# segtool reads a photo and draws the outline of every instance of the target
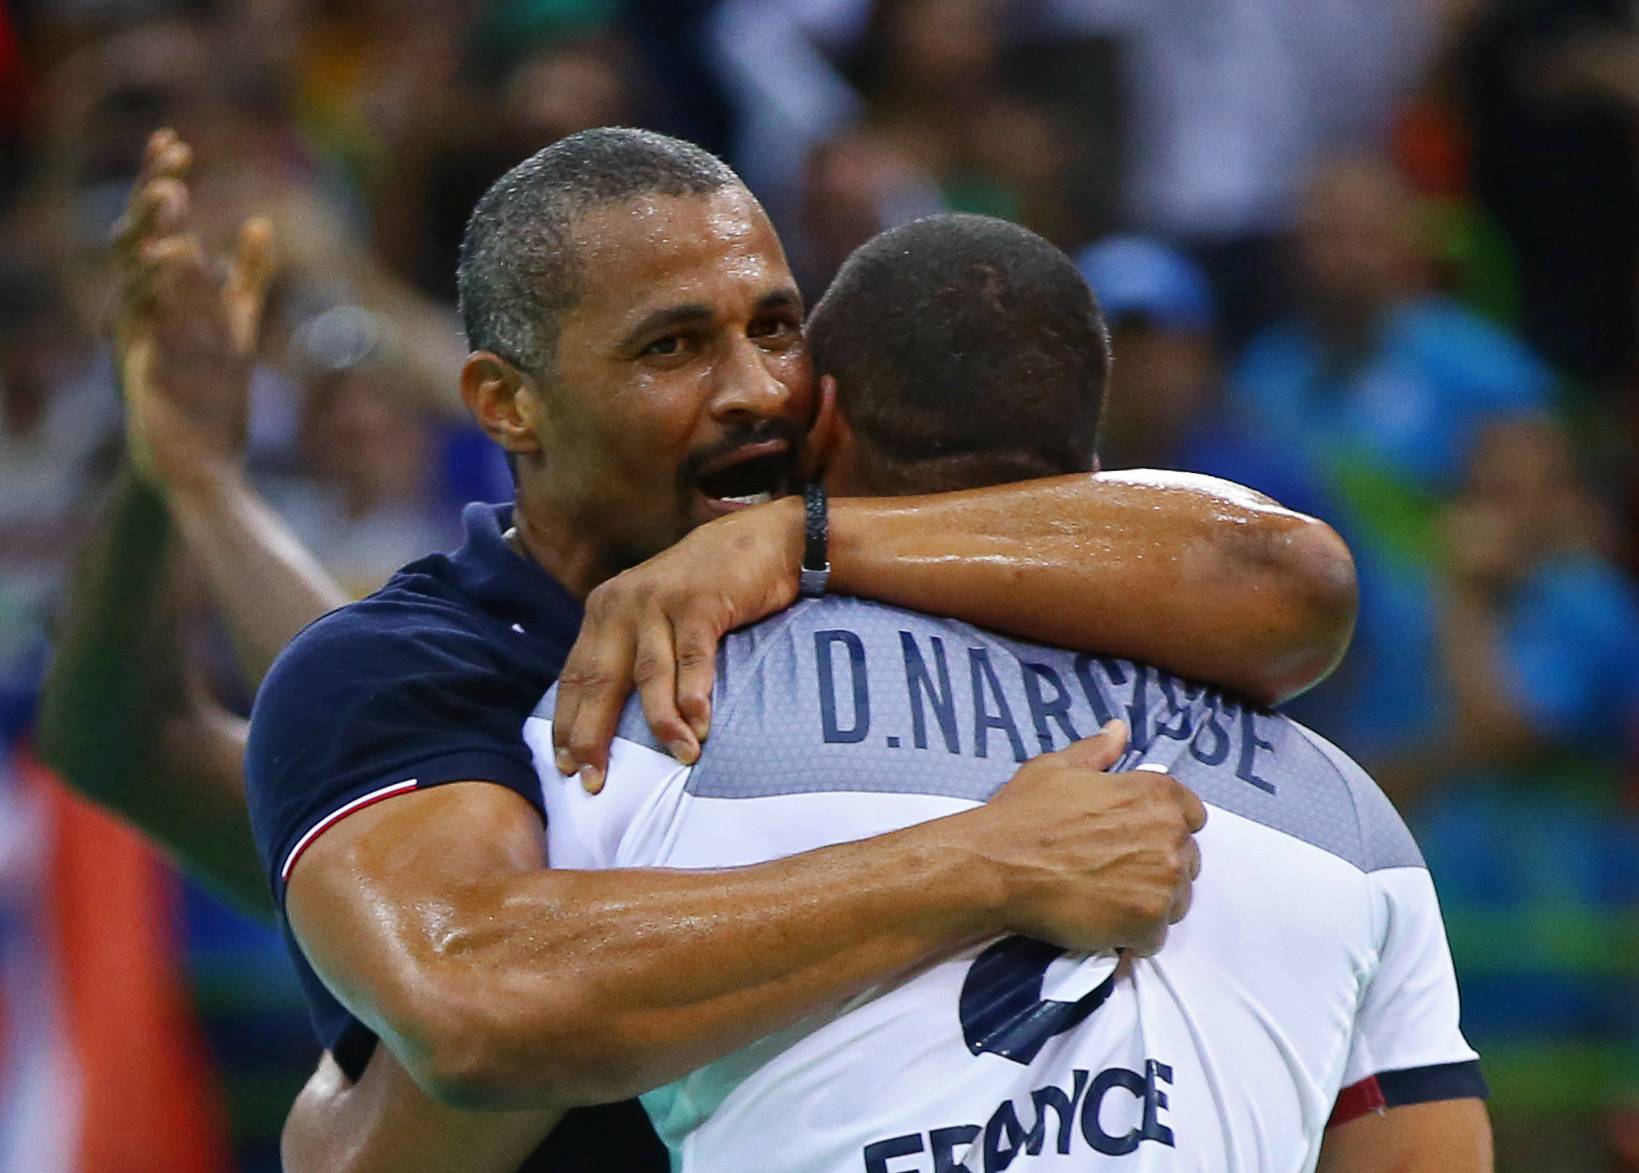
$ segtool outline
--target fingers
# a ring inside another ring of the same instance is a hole
[[[607,749],[617,727],[620,713],[633,687],[632,670],[635,652],[631,638],[597,621],[590,607],[587,621],[560,678],[559,697],[553,724],[554,762],[562,774],[577,774],[584,788],[594,794],[601,791],[607,770]]]
[[[187,188],[183,181],[192,163],[192,149],[180,140],[174,131],[167,128],[155,132],[149,138],[127,211],[115,226],[115,243],[129,249],[145,237],[177,231],[185,221],[187,212]]]
[[[559,692],[554,714],[552,737],[555,768],[564,776],[575,775],[577,766],[569,749],[569,734],[579,707],[580,694],[579,675],[571,669],[574,658],[573,652],[558,682]]]
[[[1147,931],[1134,934],[1131,941],[1119,947],[1126,952],[1138,958],[1147,958],[1159,953],[1165,944],[1168,934],[1168,925],[1157,925]]]
[[[1098,734],[1076,742],[1058,753],[1062,764],[1076,767],[1102,771],[1109,770],[1119,760],[1126,749],[1130,734],[1128,727],[1122,720],[1111,720],[1102,727]]]
[[[246,220],[240,227],[235,257],[223,289],[223,298],[234,346],[240,354],[249,354],[255,349],[267,293],[275,270],[273,225],[267,217],[257,216]]]
[[[678,711],[692,732],[697,744],[703,743],[709,732],[711,720],[711,698],[715,679],[717,634],[709,625],[693,620],[681,620],[674,625],[676,649],[676,700]]]
[[[167,127],[154,131],[147,141],[137,179],[139,187],[159,177],[166,176],[179,177],[186,174],[192,163],[192,152],[187,143],[183,142],[175,130]]]
[[[653,734],[675,759],[690,766],[699,758],[699,747],[692,730],[679,710],[677,694],[678,664],[674,643],[675,637],[671,624],[659,616],[659,621],[650,622],[637,641],[633,677],[646,719]]]
[[[147,183],[135,192],[125,214],[115,226],[115,245],[121,253],[128,256],[139,250],[144,241],[176,234],[185,226],[189,211],[189,198],[187,186],[176,178],[160,178]]]
[[[1191,835],[1203,829],[1207,821],[1207,811],[1199,796],[1187,787],[1174,781],[1177,797],[1184,814],[1187,827]]]

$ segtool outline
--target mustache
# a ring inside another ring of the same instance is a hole
[[[792,486],[800,482],[800,465],[803,434],[793,423],[785,420],[765,420],[754,424],[738,426],[720,440],[687,454],[679,467],[679,485],[686,492],[692,490],[706,464],[747,446],[778,440],[786,441],[789,446],[787,456],[792,468]]]

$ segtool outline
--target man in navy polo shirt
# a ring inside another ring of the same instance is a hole
[[[983,820],[918,830],[717,876],[544,871],[539,790],[520,732],[522,718],[563,660],[585,595],[594,649],[578,676],[592,733],[562,743],[595,787],[600,686],[635,673],[661,738],[685,761],[698,752],[715,637],[792,599],[803,531],[794,502],[755,505],[795,485],[798,441],[812,411],[797,300],[771,228],[730,171],[693,148],[649,134],[603,131],[566,139],[505,176],[478,207],[463,255],[463,301],[473,352],[461,375],[474,415],[517,461],[519,505],[470,509],[464,549],[413,564],[382,591],[311,626],[275,666],[259,700],[250,746],[250,799],[259,842],[298,946],[322,1039],[349,1075],[358,1074],[379,1033],[427,1091],[460,1106],[591,1103],[624,1096],[963,940],[991,931],[1024,931],[1073,946],[1152,948],[1187,898],[1190,801],[1174,788],[1065,771],[1001,795]],[[1332,547],[1323,527],[1244,498],[1072,476],[1021,489],[839,507],[833,518],[833,585],[1064,643],[1136,655],[1273,698],[1322,674],[1346,637],[1348,606],[1327,598],[1327,574],[1291,581],[1294,548]],[[1084,832],[1041,837],[1044,789],[1055,811],[1082,811]],[[612,576],[709,520],[644,575]],[[1180,583],[1212,582],[1214,614]],[[1117,839],[1152,849],[1111,858],[1101,846]]]

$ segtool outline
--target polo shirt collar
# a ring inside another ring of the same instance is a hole
[[[512,526],[513,504],[470,503],[463,509],[464,543],[448,557],[457,586],[487,612],[508,623],[522,626],[531,636],[546,637],[557,635],[571,644],[582,620],[582,603],[541,566],[515,551],[502,535]]]

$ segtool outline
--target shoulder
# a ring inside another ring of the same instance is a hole
[[[461,781],[487,781],[505,785],[539,808],[539,785],[522,732],[525,718],[556,670],[506,627],[457,594],[404,588],[401,575],[379,593],[326,615],[303,631],[276,661],[255,700],[246,755],[246,795],[254,831],[277,891],[301,847],[342,815],[385,796]]]
[[[1322,780],[1339,789],[1347,798],[1352,814],[1352,861],[1366,873],[1401,867],[1425,868],[1426,864],[1412,834],[1390,800],[1367,772],[1331,742],[1296,722],[1290,722],[1291,729],[1315,751]]]
[[[311,698],[336,689],[354,692],[422,683],[450,686],[512,680],[531,702],[545,689],[558,665],[543,663],[536,648],[457,593],[414,573],[415,563],[377,593],[326,614],[299,633],[276,660],[256,699],[259,712],[294,694]]]

